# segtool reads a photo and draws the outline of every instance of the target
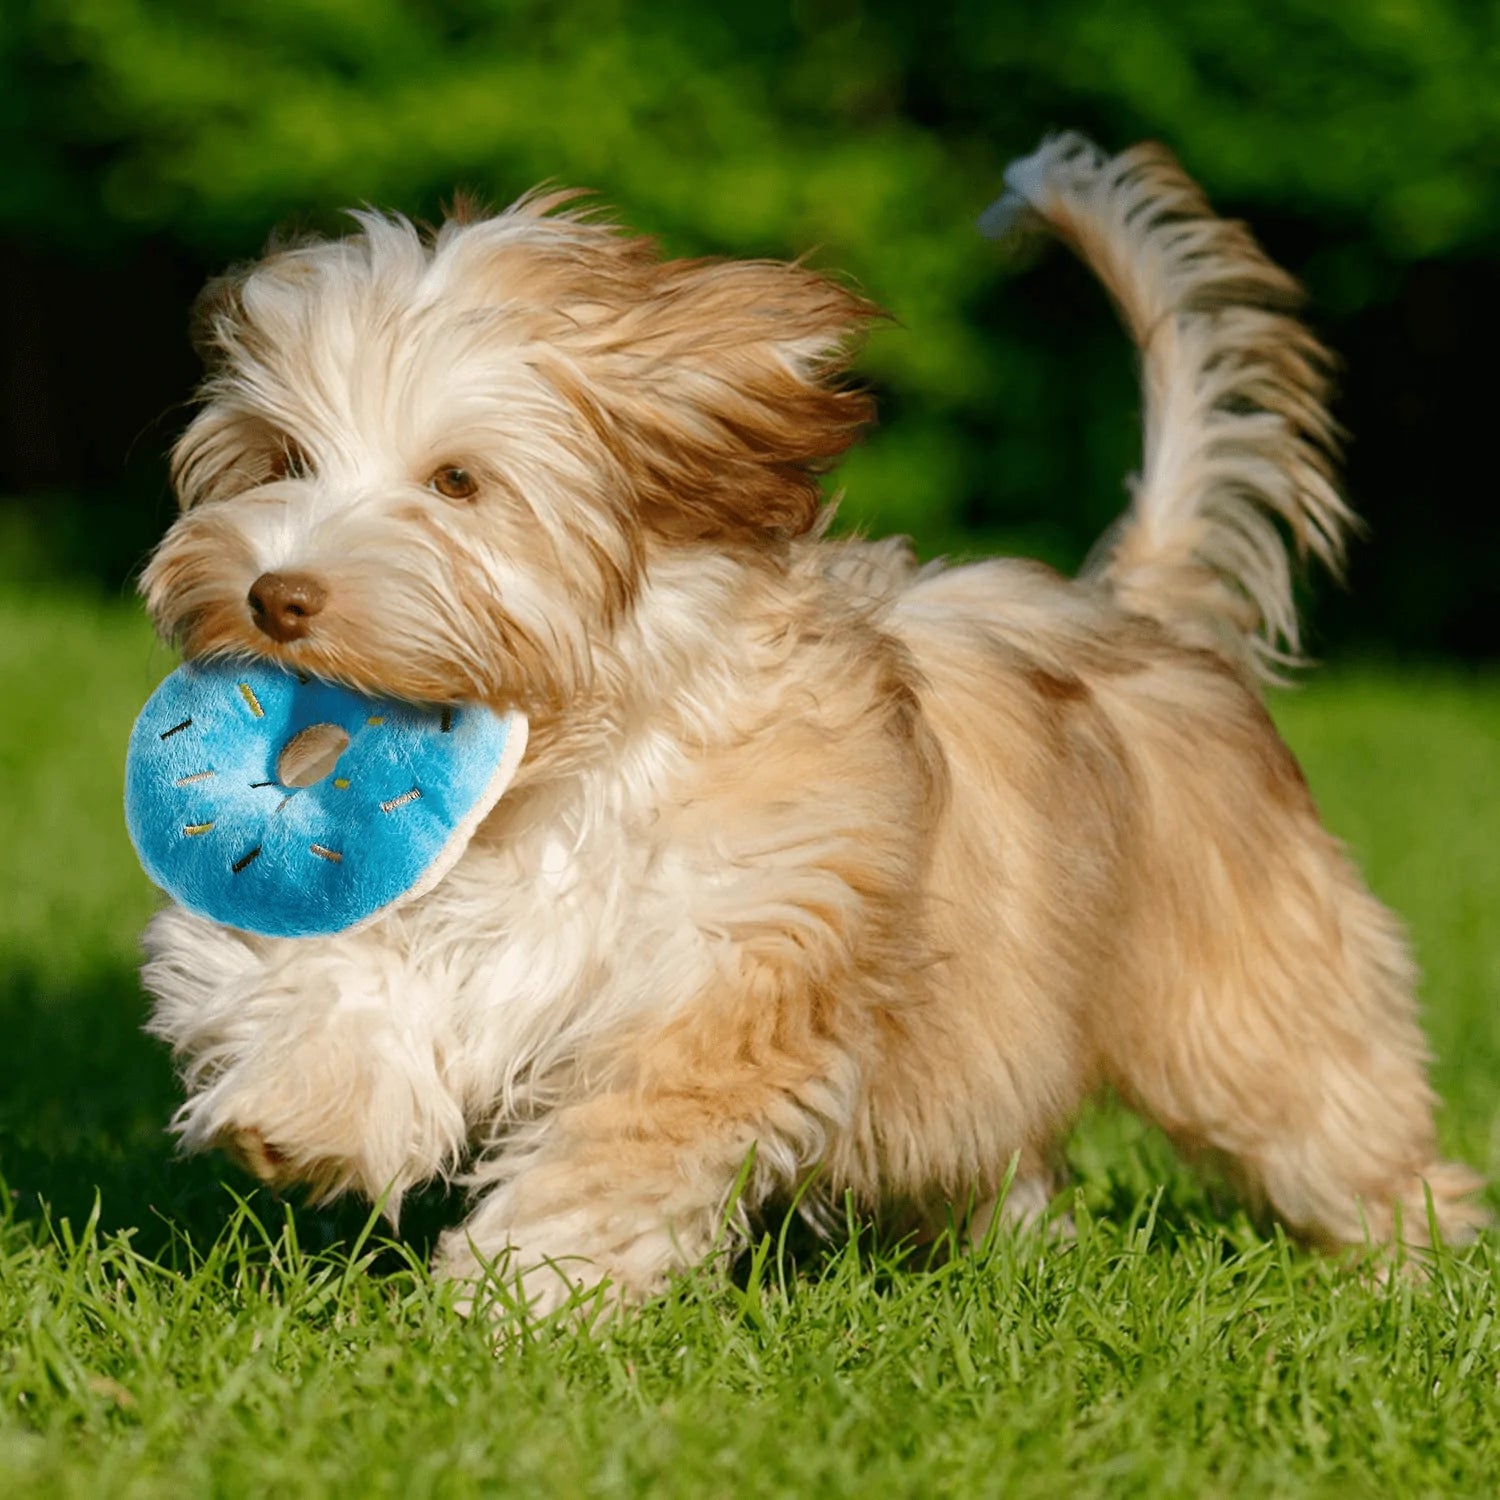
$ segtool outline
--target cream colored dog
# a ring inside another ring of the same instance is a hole
[[[1292,314],[1297,288],[1154,147],[1109,159],[1066,137],[1012,167],[1000,216],[1035,215],[1075,248],[1109,287],[1143,356],[1146,454],[1130,511],[1077,582],[1020,560],[919,568],[903,543],[829,539],[817,478],[861,431],[870,403],[838,380],[870,304],[799,264],[659,260],[652,246],[543,196],[424,237],[405,221],[364,214],[353,237],[287,248],[210,289],[201,312],[205,402],[174,455],[182,508],[143,583],[158,627],[188,655],[261,656],[377,693],[525,709],[532,743],[520,777],[437,889],[354,936],[262,941],[169,907],[150,923],[145,979],[189,1089],[176,1126],[189,1147],[229,1146],[264,1180],[389,1198],[470,1162],[476,1209],[439,1247],[438,1271],[468,1281],[495,1271],[547,1311],[581,1285],[640,1300],[709,1252],[746,1161],[739,1211],[800,1189],[929,1222],[975,1202],[983,1223],[1013,1159],[1012,1215],[1046,1204],[1053,1156],[1083,1098],[1107,1083],[1190,1150],[1213,1150],[1299,1234],[1330,1245],[1428,1236],[1429,1217],[1455,1240],[1479,1223],[1472,1173],[1439,1157],[1405,942],[1332,837],[1258,699],[1255,682],[1297,645],[1284,525],[1300,550],[1336,565],[1351,515],[1332,487],[1323,352]]]

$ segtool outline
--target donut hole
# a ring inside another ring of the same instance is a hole
[[[285,787],[295,789],[309,787],[321,781],[333,771],[339,759],[350,743],[350,736],[341,726],[331,723],[319,723],[306,727],[288,741],[279,754],[276,765],[277,780]]]

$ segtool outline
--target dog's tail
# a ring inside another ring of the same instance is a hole
[[[1110,292],[1141,354],[1144,395],[1144,459],[1128,511],[1098,543],[1083,570],[1133,611],[1153,617],[1180,637],[1220,651],[1250,675],[1274,680],[1278,669],[1300,659],[1292,567],[1278,522],[1288,531],[1300,562],[1310,553],[1338,574],[1347,535],[1359,523],[1333,486],[1338,433],[1326,407],[1331,359],[1295,313],[1302,297],[1297,283],[1265,257],[1244,226],[1215,217],[1201,192],[1165,148],[1146,144],[1109,159],[1081,137],[1066,134],[1049,140],[1005,172],[1007,191],[980,220],[981,230],[998,238],[1030,219],[1039,219],[1084,259]]]

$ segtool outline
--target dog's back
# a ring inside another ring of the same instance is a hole
[[[1303,1234],[1332,1243],[1393,1235],[1426,1240],[1425,1182],[1442,1232],[1461,1237],[1483,1216],[1463,1201],[1474,1175],[1438,1158],[1409,958],[1400,930],[1320,823],[1302,774],[1260,704],[1255,682],[1296,658],[1298,633],[1284,525],[1297,551],[1336,567],[1354,518],[1332,487],[1332,424],[1324,407],[1326,356],[1291,313],[1297,290],[1239,227],[1217,219],[1174,161],[1154,147],[1106,160],[1077,138],[1062,138],[1014,167],[991,226],[1039,215],[1079,252],[1110,289],[1143,356],[1146,457],[1130,508],[1074,582],[1026,562],[911,570],[885,616],[917,666],[918,694],[948,763],[950,804],[933,853],[932,919],[943,960],[944,1011],[903,1020],[916,1033],[892,1049],[870,1113],[924,1175],[972,1183],[975,1122],[1000,1145],[1020,1141],[1022,1183],[1045,1182],[1048,1137],[1090,1087],[1107,1080],[1189,1148],[1224,1154],[1239,1177]],[[912,1098],[927,1101],[908,1141],[893,1124]],[[894,592],[899,558],[887,557],[882,582]]]

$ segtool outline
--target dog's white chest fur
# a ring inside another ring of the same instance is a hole
[[[512,845],[477,843],[435,893],[400,916],[378,940],[401,947],[417,989],[427,993],[435,1035],[454,1040],[445,1053],[451,1088],[477,1109],[498,1098],[511,1108],[547,1092],[548,1075],[567,1068],[581,1044],[674,997],[698,992],[713,969],[715,945],[705,899],[714,884],[666,837],[664,811],[654,803],[622,805],[625,789],[612,777]]]

